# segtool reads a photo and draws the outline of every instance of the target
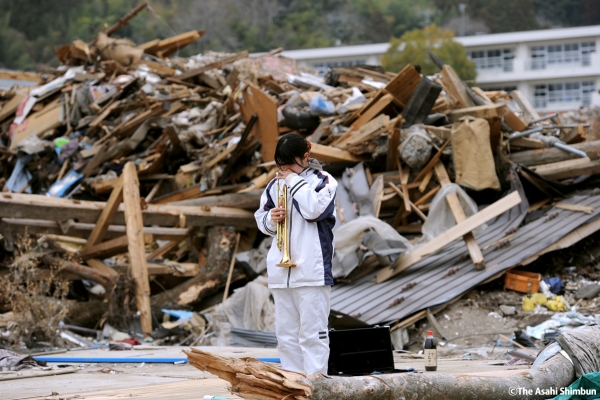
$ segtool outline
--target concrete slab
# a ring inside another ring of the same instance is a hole
[[[28,400],[43,400],[75,399],[82,400],[105,400],[117,398],[197,400],[206,395],[211,395],[233,399],[241,398],[231,395],[228,389],[228,383],[211,374],[200,371],[188,364],[144,363],[74,363],[80,369],[74,374],[30,378],[11,381],[5,381],[0,384],[0,399]],[[185,356],[181,351],[187,347],[163,347],[129,351],[86,350],[69,352],[55,355],[63,357],[85,357],[90,358],[121,357],[134,359],[142,357],[171,358]],[[490,360],[466,360],[456,357],[438,360],[438,373],[454,374],[475,373],[490,373],[509,370],[528,369],[527,365],[506,367],[496,365]],[[199,347],[200,349],[228,357],[278,357],[277,349],[222,347]],[[412,367],[420,371],[424,371],[423,359],[416,355],[404,355],[394,354],[395,368]]]

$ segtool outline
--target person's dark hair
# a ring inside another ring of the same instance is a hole
[[[300,165],[295,158],[303,158],[305,153],[309,152],[309,146],[308,141],[296,134],[292,133],[289,133],[284,135],[278,140],[275,151],[274,159],[278,167],[294,164]]]

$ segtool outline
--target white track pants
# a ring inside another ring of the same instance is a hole
[[[284,369],[308,374],[319,373],[326,375],[329,355],[329,341],[327,329],[330,306],[330,286],[309,286],[305,287],[277,289],[271,289],[275,300],[276,322],[276,333],[281,363]]]

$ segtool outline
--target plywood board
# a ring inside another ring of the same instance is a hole
[[[262,91],[259,87],[247,82],[247,86],[242,92],[242,96],[239,102],[240,109],[245,121],[248,122],[253,114],[257,114],[258,118],[253,128],[252,134],[261,141],[261,154],[264,162],[273,161],[274,159],[275,149],[279,134],[277,119],[277,103],[273,98]]]

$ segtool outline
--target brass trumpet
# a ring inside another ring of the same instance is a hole
[[[278,179],[276,188],[278,203],[278,207],[281,207],[285,210],[286,216],[284,220],[277,223],[276,231],[277,243],[277,247],[282,253],[282,258],[279,264],[275,264],[280,267],[294,267],[297,265],[292,262],[290,255],[290,227],[288,219],[287,192],[287,185],[284,183],[281,187]]]

